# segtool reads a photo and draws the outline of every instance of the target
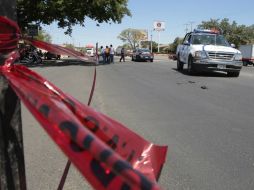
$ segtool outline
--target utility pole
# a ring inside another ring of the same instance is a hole
[[[74,50],[75,48],[75,39],[72,35],[71,40],[72,38],[72,43]]]
[[[191,33],[193,28],[192,27],[192,26],[195,22],[194,21],[190,21],[189,23],[191,27]]]
[[[158,53],[160,53],[160,31],[158,31]]]
[[[14,190],[26,190],[25,164],[24,158],[23,141],[22,129],[21,116],[21,108],[20,101],[15,93],[9,85],[6,79],[3,75],[0,75],[0,189],[3,190],[7,189]],[[16,0],[0,0],[0,15],[5,16],[15,21],[16,19]],[[0,65],[3,65],[5,60],[8,55],[3,55],[0,51]]]
[[[153,45],[152,36],[153,38],[152,33],[152,29],[151,32],[151,39],[150,43],[152,43],[150,45],[151,49],[151,53],[153,53],[153,49],[152,48]]]
[[[188,25],[190,24],[187,23],[183,25],[185,25],[185,33],[189,32],[188,31]]]

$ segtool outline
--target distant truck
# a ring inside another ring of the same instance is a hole
[[[118,46],[115,51],[115,55],[117,56],[121,56],[121,54],[122,46]],[[128,49],[125,48],[125,52],[124,50],[125,54],[125,56],[130,56],[131,57],[133,53],[132,50]]]
[[[91,57],[94,57],[95,53],[95,49],[93,45],[89,44],[85,47],[86,51],[86,54]]]
[[[120,47],[117,47],[115,51],[115,55],[120,56],[121,54],[121,52],[122,46],[118,46]]]
[[[178,45],[176,54],[177,58],[177,70],[183,70],[184,64],[187,65],[187,70],[190,75],[196,72],[205,71],[220,71],[227,72],[227,75],[231,77],[238,77],[240,73],[242,66],[242,56],[241,52],[233,47],[234,45],[230,45],[225,38],[221,35],[219,31],[213,30],[205,30],[197,29],[192,32],[186,34],[182,44]]]
[[[242,56],[243,65],[246,66],[250,64],[254,66],[254,44],[249,44],[251,45],[241,45],[239,48],[240,52],[241,50]]]

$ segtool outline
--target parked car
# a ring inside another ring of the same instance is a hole
[[[176,54],[170,54],[169,53],[168,58],[172,60],[177,60],[177,58]]]
[[[62,57],[59,55],[57,55],[50,52],[46,52],[44,55],[44,58],[48,60],[55,59],[59,59]]]
[[[147,60],[151,62],[153,62],[154,58],[153,54],[151,53],[149,49],[143,48],[139,48],[141,49],[137,49],[133,51],[132,57],[132,61],[147,61]]]

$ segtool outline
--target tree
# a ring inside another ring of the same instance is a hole
[[[142,41],[141,43],[141,47],[147,48],[151,49],[151,41]],[[158,50],[158,44],[154,41],[152,41],[152,52],[157,52]]]
[[[55,1],[35,0],[17,0],[17,7],[18,23],[22,30],[25,30],[29,23],[44,24],[48,25],[55,21],[57,21],[59,28],[66,28],[67,26],[66,34],[71,34],[73,26],[77,24],[84,26],[85,24],[85,18],[88,17],[96,21],[98,26],[101,22],[112,23],[120,23],[122,19],[125,15],[131,16],[131,14],[127,7],[128,0],[78,0],[80,1],[72,0],[59,0]]]
[[[225,18],[220,21],[220,19],[210,19],[210,21],[202,21],[202,23],[197,27],[204,28],[208,28],[206,29],[212,28],[216,28],[221,30],[223,34],[230,43],[233,43],[237,46],[235,47],[239,47],[239,45],[244,44],[253,43],[254,41],[254,25],[248,26],[243,25],[239,25],[234,21],[231,23],[230,23],[228,18]]]
[[[120,39],[124,42],[126,42],[130,45],[132,49],[135,49],[141,40],[144,39],[145,35],[141,30],[128,28],[128,29],[123,30],[118,37]]]
[[[0,76],[0,189],[5,189],[26,190],[26,182],[25,165],[23,139],[22,131],[21,112],[21,106],[20,101],[7,80],[1,73]],[[16,21],[16,13],[15,8],[16,4],[16,0],[0,0],[0,15],[1,15]],[[1,24],[0,34],[12,33],[16,30],[11,27],[7,27]],[[3,52],[0,52],[0,65],[2,66],[5,62],[8,57],[8,52],[4,50]]]
[[[169,51],[170,53],[174,53],[175,55],[177,48],[177,47],[181,42],[182,44],[183,38],[176,37],[173,43],[171,45],[170,43]]]
[[[38,40],[39,40],[51,43],[52,39],[50,35],[43,30],[39,30],[38,35],[39,36],[34,37]]]
[[[131,44],[125,43],[127,44],[123,44],[121,47],[122,49],[122,47],[126,49],[127,50],[131,50],[132,49],[130,45]]]
[[[75,49],[75,46],[72,44],[64,44],[64,46],[70,49]]]

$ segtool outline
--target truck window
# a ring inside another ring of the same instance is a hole
[[[183,42],[181,43],[185,43],[186,41],[191,42],[189,41],[188,40],[190,36],[190,33],[187,33],[184,38]]]
[[[193,36],[192,40],[193,44],[197,44],[210,45],[216,45],[225,46],[229,46],[229,44],[226,40],[222,35],[206,34],[201,34],[203,35],[198,34],[197,35],[193,35]]]
[[[191,42],[192,34],[191,36],[190,34],[187,40],[190,44]]]

